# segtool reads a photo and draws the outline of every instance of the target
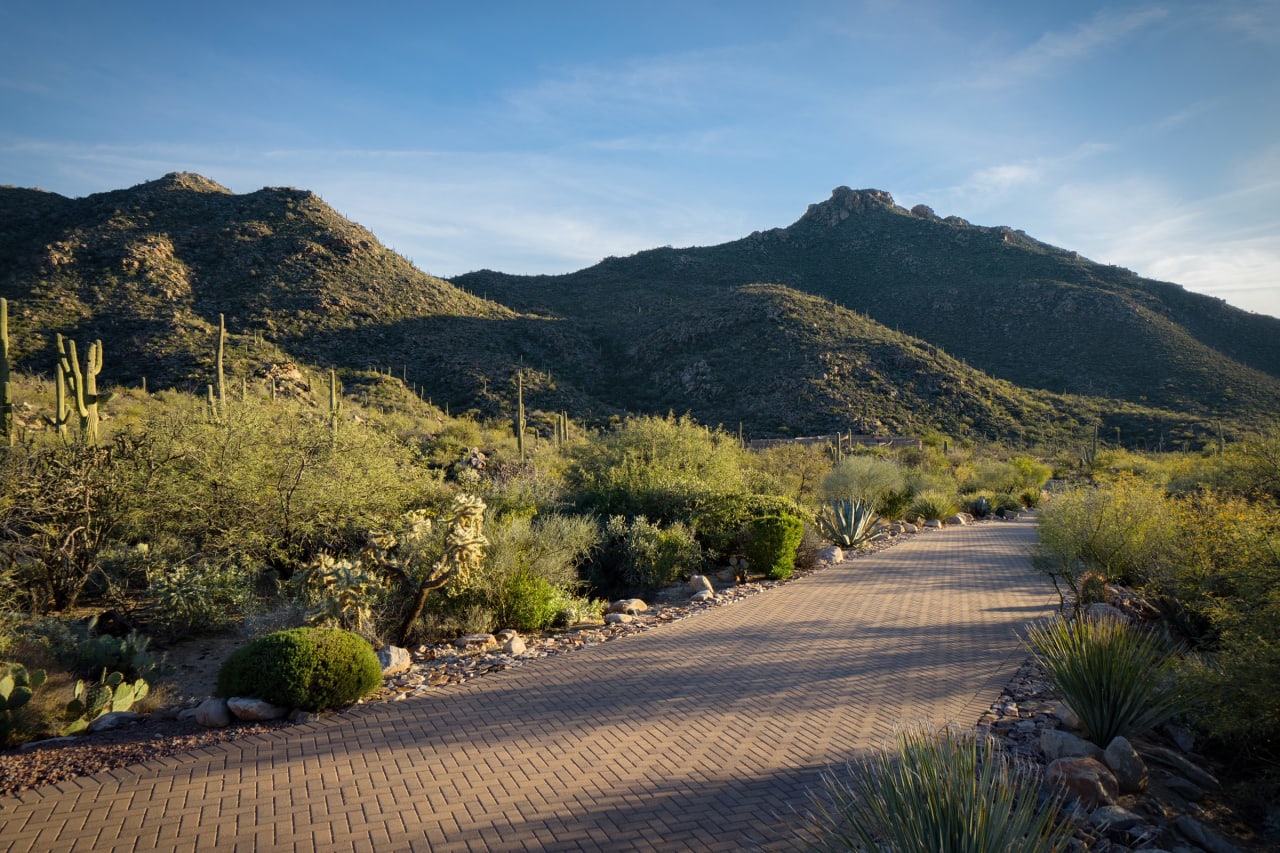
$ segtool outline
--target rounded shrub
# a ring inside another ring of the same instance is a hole
[[[495,616],[501,627],[514,629],[524,633],[535,633],[548,629],[556,619],[560,611],[563,596],[559,590],[545,578],[525,572],[519,572],[508,577],[503,583]]]
[[[745,545],[746,554],[754,570],[765,572],[770,578],[783,579],[790,577],[793,571],[798,547],[804,535],[804,522],[793,514],[778,515],[757,517],[750,522],[750,535]]]
[[[222,697],[241,696],[258,698],[279,706],[316,711],[348,706],[376,689],[382,684],[382,668],[371,646],[356,634],[335,628],[298,628],[272,633],[252,640],[232,653],[223,664],[218,675],[217,694]]]
[[[945,493],[935,491],[920,494],[916,496],[907,512],[909,517],[922,517],[928,520],[942,520],[956,512],[956,506],[952,497]]]

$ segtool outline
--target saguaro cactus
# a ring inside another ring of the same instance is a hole
[[[217,399],[219,416],[226,416],[226,391],[224,367],[224,355],[226,332],[224,315],[219,313],[219,330],[217,343],[216,362]]]
[[[513,424],[519,455],[522,463],[525,459],[525,440],[526,422],[523,398],[523,372],[517,374],[518,383],[517,388],[518,397],[517,406],[517,413]]]
[[[0,440],[12,446],[15,440],[13,417],[14,406],[9,355],[8,320],[8,304],[6,299],[0,297]]]
[[[82,440],[91,445],[96,445],[98,440],[98,404],[108,399],[110,394],[98,394],[96,377],[102,369],[103,347],[101,339],[89,345],[84,370],[79,365],[75,341],[57,334],[56,341],[61,371],[71,393],[71,402],[80,418],[80,431]]]
[[[331,434],[331,444],[336,446],[339,426],[339,417],[342,403],[335,369],[330,369],[329,415]]]

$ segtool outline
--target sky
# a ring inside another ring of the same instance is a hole
[[[21,1],[8,4],[0,31],[0,185],[36,187],[73,197],[131,186],[174,171],[195,171],[239,193],[276,185],[309,189],[426,271],[444,278],[483,268],[526,274],[566,272],[656,246],[710,245],[791,223],[838,186],[887,190],[904,207],[922,204],[980,225],[1007,225],[1046,242],[1223,299],[1243,309],[1280,317],[1280,0],[1145,3],[826,0],[589,2],[420,0],[410,3],[252,2],[184,3]]]

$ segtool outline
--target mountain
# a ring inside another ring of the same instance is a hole
[[[898,207],[885,192],[840,189],[793,225],[713,247],[650,250],[562,276],[523,277],[481,270],[449,282],[425,274],[307,191],[273,187],[240,196],[199,175],[179,173],[126,189],[71,199],[34,189],[0,188],[0,293],[10,299],[13,348],[21,369],[47,373],[53,362],[53,331],[107,345],[102,382],[199,390],[211,379],[219,314],[227,319],[230,378],[255,376],[286,360],[340,369],[347,381],[366,381],[376,367],[441,402],[489,416],[510,413],[520,372],[529,408],[601,421],[628,412],[689,412],[704,422],[738,426],[757,437],[844,430],[972,435],[1046,441],[1077,439],[1099,421],[1133,444],[1193,436],[1216,418],[1243,429],[1280,409],[1280,323],[1080,258],[1005,228],[985,228]]]
[[[885,191],[839,188],[824,202],[813,206],[794,224],[713,247],[647,250],[627,258],[609,258],[590,268],[564,276],[510,277],[483,271],[454,279],[456,284],[488,295],[515,309],[552,313],[597,325],[608,325],[606,306],[618,294],[637,300],[648,294],[678,294],[686,289],[731,288],[758,282],[781,284],[834,302],[933,345],[987,373],[1023,387],[1079,395],[1103,396],[1205,417],[1245,418],[1280,411],[1280,320],[1243,311],[1172,284],[1145,279],[1119,267],[1100,265],[1006,227],[980,227],[956,217],[939,218],[928,207],[902,208]]]

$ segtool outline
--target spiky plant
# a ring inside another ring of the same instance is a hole
[[[818,528],[823,537],[842,548],[857,548],[872,540],[876,536],[875,525],[877,517],[870,502],[845,499],[826,503],[818,512],[817,519]]]
[[[801,833],[812,849],[827,851],[887,851],[903,853],[1050,853],[1067,850],[1074,827],[1064,818],[1062,798],[1054,794],[1041,802],[1037,776],[1031,767],[1006,754],[995,739],[970,732],[921,728],[898,732],[893,749],[880,751],[861,762],[824,773],[822,791],[812,796],[813,805]]]
[[[1181,706],[1173,686],[1172,657],[1163,639],[1151,632],[1134,627],[1119,617],[1065,619],[1057,617],[1034,624],[1028,628],[1028,645],[1063,700],[1078,714],[1088,739],[1103,748],[1117,735],[1142,734],[1174,716]]]

